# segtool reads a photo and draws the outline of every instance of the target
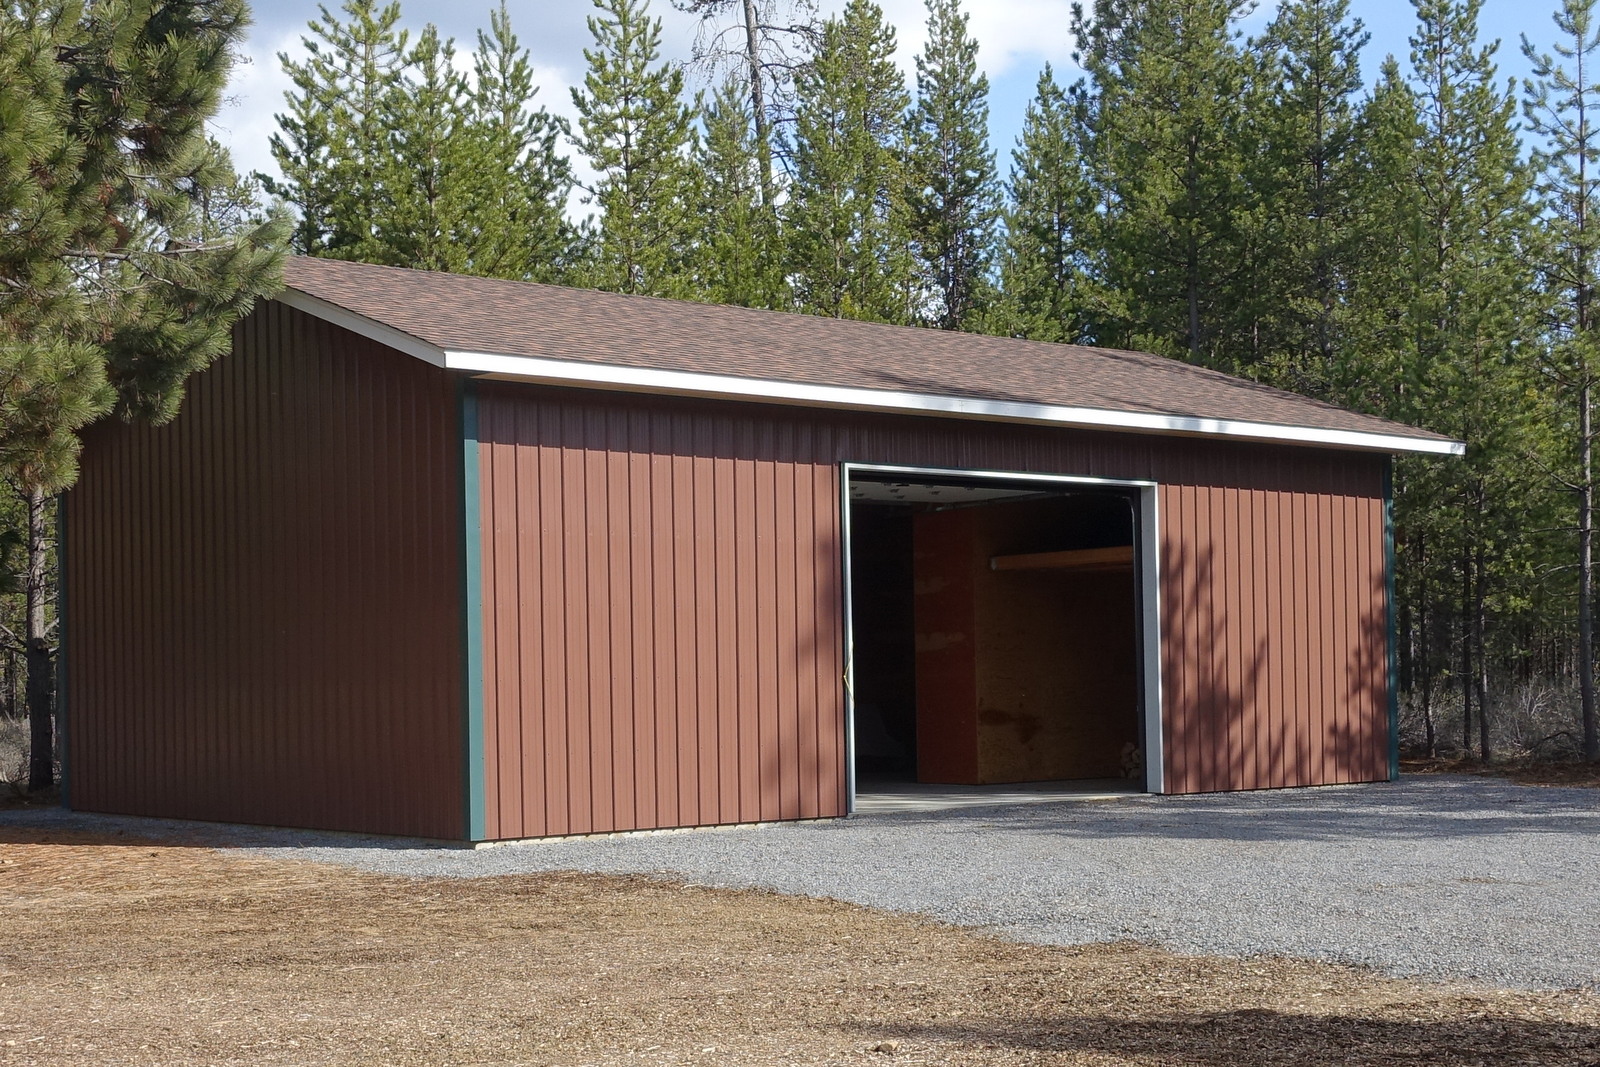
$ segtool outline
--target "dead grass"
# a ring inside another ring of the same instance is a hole
[[[1382,979],[1361,971],[1297,961],[1187,958],[1131,943],[1059,950],[1014,944],[966,931],[836,903],[619,878],[563,875],[456,881],[385,878],[314,865],[225,856],[191,843],[53,836],[0,828],[0,1064],[1097,1064],[1251,1067],[1255,1065],[1600,1064],[1600,996],[1589,993],[1513,993]]]
[[[1477,759],[1435,759],[1402,759],[1401,768],[1402,774],[1466,774],[1484,777],[1500,777],[1522,785],[1600,788],[1600,765],[1574,761],[1555,761],[1526,759],[1496,760],[1487,764]]]

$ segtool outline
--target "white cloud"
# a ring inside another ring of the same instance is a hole
[[[1034,71],[1048,60],[1061,68],[1070,64],[1072,41],[1070,32],[1071,0],[987,0],[965,4],[969,17],[969,30],[979,42],[979,66],[993,80],[1004,76],[1018,66]],[[926,35],[927,10],[923,0],[882,0],[885,15],[897,28],[901,64],[911,76],[915,55],[923,49]]]
[[[270,153],[269,138],[278,129],[274,115],[284,109],[284,93],[292,84],[276,56],[281,51],[297,55],[301,53],[299,32],[287,32],[269,38],[255,35],[247,43],[240,63],[235,66],[223,106],[211,124],[215,136],[231,150],[236,169],[242,174],[258,171],[274,175],[278,173]]]

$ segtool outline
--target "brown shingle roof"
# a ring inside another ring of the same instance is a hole
[[[1422,447],[1449,441],[1443,436],[1151,354],[922,329],[309,258],[294,258],[286,266],[287,287],[411,336],[445,352],[470,352],[806,385],[1246,423],[1401,438]]]

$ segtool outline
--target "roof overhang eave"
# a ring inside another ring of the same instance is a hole
[[[399,329],[300,290],[287,288],[276,297],[280,302],[439,367],[483,377],[573,387],[727,400],[741,400],[895,414],[918,414],[1037,425],[1213,438],[1218,437],[1359,451],[1463,455],[1464,443],[1445,439],[1158,413],[1070,406],[891,390],[847,387],[491,353],[445,349]]]
[[[1464,443],[1443,439],[1169,414],[1057,405],[901,391],[836,386],[489,353],[449,350],[444,352],[444,367],[491,379],[711,399],[756,401],[884,413],[918,414],[1064,427],[1200,437],[1224,437],[1350,450],[1460,455],[1465,453]]]
[[[446,354],[444,350],[411,334],[297,289],[287,288],[276,295],[275,299],[286,305],[439,367],[446,366]]]

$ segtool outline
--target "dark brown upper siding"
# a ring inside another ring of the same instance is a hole
[[[234,353],[192,381],[180,417],[162,429],[106,423],[88,433],[80,481],[65,500],[70,803],[79,809],[448,837],[462,836],[462,653],[460,583],[459,443],[454,384],[445,373],[278,304],[268,303],[237,326]]]
[[[840,461],[1154,480],[1161,483],[1162,671],[1169,789],[1195,791],[1382,779],[1387,772],[1381,456],[1297,448],[640,397],[483,382],[478,389],[483,546],[488,836],[497,838],[841,814],[844,776],[838,472]]]

